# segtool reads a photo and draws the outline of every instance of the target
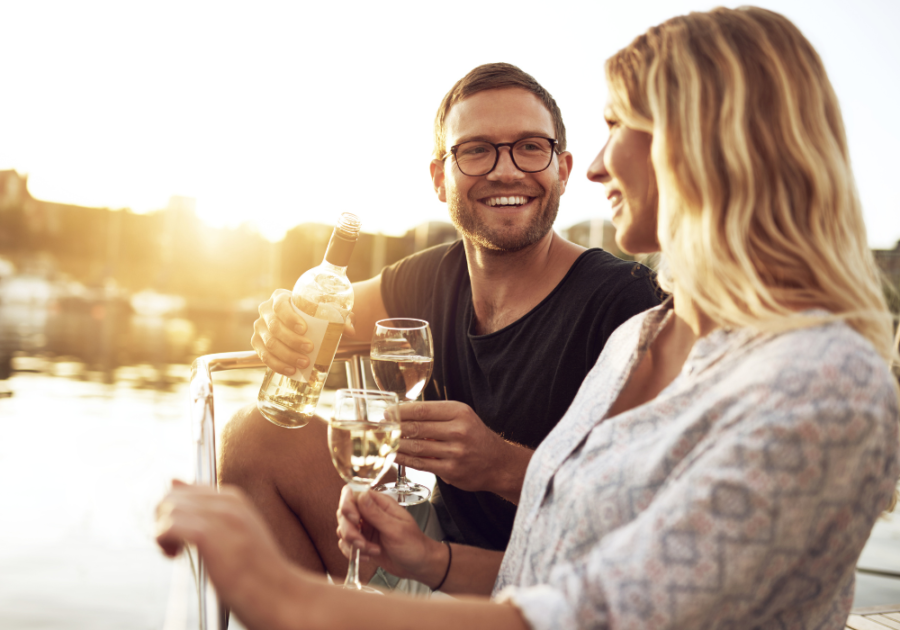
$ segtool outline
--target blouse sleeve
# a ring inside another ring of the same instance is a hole
[[[780,617],[785,627],[791,626],[790,613],[807,603],[823,607],[820,622],[846,614],[851,596],[855,564],[876,518],[886,507],[898,478],[898,414],[896,389],[883,363],[873,354],[867,365],[817,365],[807,371],[780,370],[775,378],[746,378],[743,389],[729,388],[727,397],[697,401],[695,408],[709,435],[670,471],[632,521],[608,534],[575,560],[554,565],[546,584],[535,587],[507,587],[497,596],[518,606],[533,628],[704,628],[759,625]],[[640,489],[623,487],[621,492],[634,492],[640,504]],[[850,357],[849,361],[866,362],[866,357]],[[584,490],[584,501],[591,501],[590,490]],[[603,506],[592,506],[598,517]]]

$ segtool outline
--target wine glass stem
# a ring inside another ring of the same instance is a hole
[[[409,481],[406,476],[405,465],[399,464],[397,466],[397,478],[395,484],[395,490],[401,493],[409,491]],[[415,399],[418,401],[424,400],[424,394],[422,393]],[[401,407],[406,402],[413,402],[411,401],[405,401],[400,403]]]
[[[346,578],[344,584],[344,588],[355,588],[361,590],[362,586],[359,580],[359,574],[358,576],[360,550],[356,549],[351,555],[349,562]]]
[[[395,488],[399,490],[408,488],[408,480],[405,473],[405,465],[398,465],[397,479],[395,484]]]

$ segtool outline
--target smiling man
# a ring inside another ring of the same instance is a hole
[[[559,200],[567,182],[572,164],[572,155],[561,150],[565,147],[564,128],[553,123],[553,116],[538,96],[524,89],[514,87],[479,92],[453,105],[443,121],[438,121],[437,149],[444,157],[432,161],[431,172],[438,198],[448,203],[451,217],[455,225],[476,248],[498,252],[516,252],[533,245],[549,235],[558,210]],[[509,137],[513,141],[495,144],[490,138]],[[457,169],[450,168],[448,183],[447,160],[451,158]],[[445,152],[446,138],[456,142]],[[508,158],[501,161],[501,153]]]
[[[435,120],[435,149],[431,167],[432,185],[463,238],[457,242],[424,250],[385,269],[378,277],[355,284],[355,338],[370,341],[375,322],[386,317],[413,317],[430,321],[434,336],[435,362],[432,380],[425,390],[426,402],[403,406],[403,434],[397,463],[435,473],[438,481],[431,502],[413,508],[422,528],[433,537],[501,551],[508,542],[524,475],[534,450],[563,415],[612,332],[628,318],[659,303],[647,268],[623,261],[600,249],[585,249],[558,236],[552,228],[573,164],[560,111],[552,96],[529,75],[513,65],[498,63],[476,67],[445,95]],[[288,431],[266,422],[252,404],[229,421],[223,436],[221,480],[244,487],[264,514],[287,556],[309,569],[342,576],[348,564],[337,546],[335,513],[343,482],[331,467],[324,420],[316,419],[300,431]],[[289,305],[290,292],[279,290],[260,309],[251,343],[269,367],[285,375],[308,365],[304,324]],[[378,586],[428,594],[435,586],[400,580],[364,562],[359,574]]]

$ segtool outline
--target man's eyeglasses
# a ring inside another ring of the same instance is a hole
[[[543,137],[531,137],[521,139],[515,142],[499,143],[492,143],[484,141],[469,141],[452,146],[443,159],[453,155],[458,167],[463,174],[470,176],[485,176],[494,170],[499,161],[499,148],[504,147],[509,147],[510,156],[514,165],[521,171],[528,173],[535,173],[545,170],[551,163],[554,152],[558,152],[555,148],[557,140]]]

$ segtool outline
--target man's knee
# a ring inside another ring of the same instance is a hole
[[[219,477],[221,482],[241,485],[249,479],[274,476],[281,472],[297,457],[307,455],[318,450],[326,450],[327,430],[323,420],[315,418],[305,427],[298,429],[286,429],[267,422],[254,403],[245,406],[235,413],[222,430],[219,452]]]

